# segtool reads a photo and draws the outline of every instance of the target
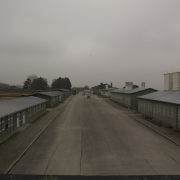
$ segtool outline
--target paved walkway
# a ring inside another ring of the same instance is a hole
[[[59,114],[57,118],[51,123],[41,135],[9,172],[9,174],[56,175],[153,175],[180,174],[180,147],[170,141],[144,125],[135,120],[130,116],[138,116],[135,112],[122,107],[116,108],[104,101],[104,99],[92,95],[90,99],[80,94],[74,96],[70,103],[66,107],[63,112]]]
[[[73,96],[70,96],[64,103],[59,105],[55,108],[51,110],[46,114],[33,123],[25,124],[20,128],[22,129],[18,129],[19,133],[14,137],[8,141],[8,142],[1,146],[0,147],[0,174],[3,174],[7,172],[11,166],[22,154],[37,138],[44,130],[54,119],[59,113],[63,111],[67,104],[72,100]]]
[[[162,135],[166,137],[171,140],[180,145],[180,132],[175,131],[175,129],[170,127],[163,126],[159,126],[143,118],[142,119],[142,114],[138,113],[135,113],[133,110],[125,108],[125,107],[109,99],[105,99],[105,97],[103,100],[115,107],[115,108],[124,110],[124,112],[134,119],[156,131]]]
[[[16,159],[24,152],[39,135],[41,135],[9,172],[11,174],[22,174],[71,175],[122,175],[165,174],[180,174],[180,147],[174,144],[147,127],[148,126],[153,129],[173,140],[179,142],[179,133],[173,131],[173,130],[163,126],[158,126],[142,118],[141,115],[118,104],[108,99],[98,98],[97,96],[93,96],[89,99],[81,95],[76,95],[67,99],[64,104],[61,104],[56,108],[52,110],[47,114],[21,132],[9,142],[0,148],[0,174],[5,173]],[[41,134],[46,126],[48,126],[45,131]]]

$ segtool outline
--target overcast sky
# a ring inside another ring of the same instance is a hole
[[[163,90],[164,84],[164,73],[180,71],[180,0],[13,0],[0,0],[0,82],[15,85],[23,85],[23,83],[29,75],[36,74],[37,76],[47,78],[50,85],[53,79],[60,77],[69,77],[73,87],[89,85],[91,87],[102,83],[113,83],[113,86],[121,88],[127,81],[135,84],[140,85],[142,81],[146,82],[146,87],[151,87],[159,90]]]

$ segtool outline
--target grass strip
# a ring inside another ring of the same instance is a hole
[[[33,123],[32,124],[38,120],[49,112],[50,111],[46,111],[46,112],[39,116],[35,119],[29,122],[29,123]]]

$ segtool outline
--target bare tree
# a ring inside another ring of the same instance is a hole
[[[31,80],[32,83],[36,78],[37,80],[38,76],[34,74],[27,77]]]

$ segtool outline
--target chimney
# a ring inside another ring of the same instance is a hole
[[[112,81],[111,83],[111,88],[112,86]]]
[[[141,88],[145,88],[145,82],[142,82],[141,84]]]
[[[108,84],[107,85],[106,83],[105,88],[108,89]]]
[[[125,91],[127,91],[133,89],[133,82],[126,82],[125,85]]]

